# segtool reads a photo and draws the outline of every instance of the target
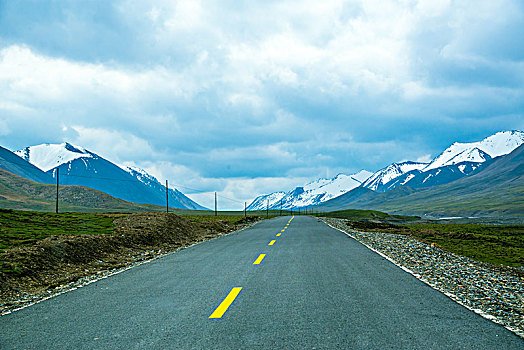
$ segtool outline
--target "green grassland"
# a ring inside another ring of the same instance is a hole
[[[343,210],[319,214],[319,216],[347,219],[350,227],[356,230],[365,231],[385,232],[409,235],[429,244],[435,244],[444,249],[459,255],[469,257],[475,260],[498,265],[517,267],[524,265],[524,225],[498,225],[463,223],[438,223],[423,221],[418,217],[410,216],[391,215],[383,212],[368,210]]]
[[[16,246],[29,245],[53,235],[60,235],[65,234],[69,235],[92,234],[110,234],[113,230],[113,222],[117,215],[103,214],[75,213],[62,213],[58,214],[50,213],[21,211],[0,209],[0,253]]]
[[[500,264],[515,267],[524,266],[524,225],[490,225],[468,224],[415,224],[402,226],[403,231],[428,243],[433,243],[447,250],[463,256],[467,256],[476,260],[499,265]]]
[[[391,215],[387,213],[379,211],[371,210],[366,210],[348,209],[344,210],[329,212],[325,213],[315,214],[315,216],[331,217],[352,220],[376,220],[390,222],[408,222],[420,219],[420,218],[416,216],[396,215]]]

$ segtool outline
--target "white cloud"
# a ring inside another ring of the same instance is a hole
[[[61,11],[47,11],[46,16],[24,17],[24,12],[10,13],[6,18],[16,17],[23,26],[38,20],[46,35],[15,36],[25,31],[12,25],[5,41],[10,45],[0,49],[0,141],[19,146],[41,142],[73,141],[115,161],[135,163],[156,175],[189,187],[218,190],[241,201],[260,193],[294,187],[290,184],[337,170],[366,168],[371,171],[398,159],[426,159],[459,133],[484,132],[484,136],[501,128],[522,128],[522,102],[524,95],[524,53],[519,35],[524,17],[519,1],[388,0],[326,1],[215,2],[162,0],[151,2],[122,1],[114,4],[116,11],[107,16],[83,17],[84,5],[69,10],[69,18],[60,18]],[[81,44],[63,37],[64,25]]]
[[[88,128],[81,126],[72,126],[71,128],[77,133],[76,137],[71,141],[88,149],[109,160],[120,164],[130,159],[145,158],[154,158],[155,152],[149,142],[134,135],[126,132],[118,131],[113,131],[96,128]]]

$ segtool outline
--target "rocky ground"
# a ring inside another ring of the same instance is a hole
[[[32,246],[11,249],[3,258],[19,267],[19,272],[15,274],[0,273],[0,314],[4,314],[16,309],[84,285],[99,279],[181,249],[246,227],[256,222],[259,218],[249,217],[233,224],[226,221],[215,221],[194,223],[174,214],[153,212],[124,215],[114,220],[115,228],[113,234],[75,235],[59,235],[49,237]]]
[[[489,319],[524,337],[524,272],[518,269],[478,262],[469,258],[459,256],[444,250],[434,245],[427,244],[407,235],[388,233],[356,231],[349,227],[346,220],[342,219],[322,218],[326,223],[347,233],[353,238],[384,255],[397,265],[408,270],[419,279],[436,289],[446,294],[450,298]]]

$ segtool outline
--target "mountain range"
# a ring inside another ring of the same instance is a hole
[[[297,187],[288,192],[276,192],[266,195],[262,195],[253,200],[247,208],[247,210],[265,210],[266,208],[273,209],[288,209],[305,207],[317,205],[321,203],[341,195],[361,185],[363,181],[369,177],[372,173],[366,170],[362,170],[354,174],[340,174],[330,179],[322,178],[304,185],[306,186]]]
[[[366,177],[359,178],[361,185],[351,184],[344,188],[344,184],[336,191],[305,202],[302,197],[304,192],[302,186],[288,192],[276,192],[258,197],[250,204],[249,208],[258,209],[265,209],[268,198],[270,201],[269,208],[279,208],[282,199],[284,209],[297,208],[312,205],[319,205],[323,208],[342,209],[348,206],[366,203],[376,205],[367,200],[372,197],[377,202],[374,193],[388,193],[388,196],[380,197],[383,201],[413,193],[417,189],[431,188],[447,184],[454,183],[458,180],[474,175],[483,170],[494,159],[509,154],[524,143],[524,132],[515,130],[498,132],[478,142],[466,143],[455,142],[437,156],[430,162],[421,162],[407,161],[391,164]],[[334,181],[322,179],[310,183],[313,184],[319,181]],[[368,171],[362,174],[370,174]],[[341,198],[337,202],[336,198]]]
[[[45,144],[27,147],[16,152],[14,154],[4,148],[0,154],[5,161],[0,160],[0,167],[18,175],[34,181],[46,184],[55,183],[57,174],[59,174],[59,182],[64,185],[80,185],[104,192],[114,197],[131,202],[158,205],[166,205],[166,187],[153,176],[141,169],[119,166],[82,147],[76,146],[69,143],[60,144]],[[177,190],[170,188],[168,192],[169,196],[169,205],[174,208],[189,209],[206,209]]]
[[[364,187],[359,187],[343,195],[321,204],[318,209],[324,211],[338,210],[343,208],[366,209],[372,209],[396,213],[438,216],[524,216],[524,145],[521,145],[508,154],[490,159],[469,175],[443,185],[416,189],[406,186],[400,186],[385,192],[377,192]]]

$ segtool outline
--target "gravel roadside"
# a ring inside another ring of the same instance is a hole
[[[466,257],[459,256],[435,246],[421,242],[411,236],[398,234],[354,231],[346,225],[347,221],[343,219],[321,218],[324,222],[335,228],[345,232],[353,238],[385,256],[396,265],[406,270],[422,281],[443,293],[455,301],[488,319],[500,324],[509,330],[524,338],[524,273],[514,268],[493,265],[476,261]]]

